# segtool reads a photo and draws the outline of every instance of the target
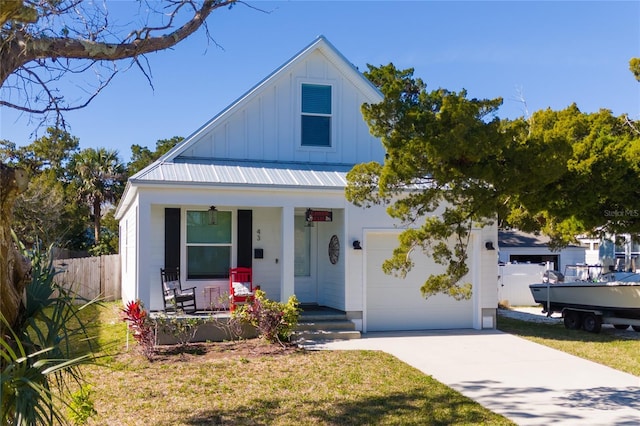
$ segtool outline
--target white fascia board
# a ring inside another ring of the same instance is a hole
[[[134,185],[133,186],[129,180],[126,184],[123,194],[117,206],[114,215],[115,220],[120,220],[124,215],[133,201],[137,192],[137,190]]]

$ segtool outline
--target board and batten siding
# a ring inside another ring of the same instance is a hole
[[[222,114],[205,128],[191,147],[185,150],[180,156],[187,158],[206,158],[326,163],[355,164],[374,160],[383,161],[384,151],[379,141],[370,135],[368,127],[361,114],[361,107],[368,99],[336,68],[325,60],[321,52],[316,51],[304,61],[296,64],[288,72],[273,79],[267,88],[259,87]],[[332,85],[332,147],[324,149],[300,147],[300,135],[301,86],[304,83]]]
[[[344,215],[344,210],[335,210],[333,213],[333,222],[319,224],[318,226],[322,225],[322,232],[318,233],[317,263],[319,289],[318,294],[318,303],[321,305],[330,306],[342,310],[346,310],[345,291],[345,260],[347,255],[348,243],[343,231]],[[329,243],[333,235],[337,236],[340,244],[340,248],[338,260],[336,264],[331,264],[328,254]]]
[[[122,299],[128,301],[137,299],[136,286],[137,262],[137,205],[132,205],[120,221],[120,241],[121,269],[121,275]]]

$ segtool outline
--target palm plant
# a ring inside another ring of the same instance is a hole
[[[0,402],[0,425],[27,425],[65,423],[60,408],[66,406],[70,409],[74,409],[69,403],[73,383],[81,385],[83,381],[79,366],[91,360],[93,352],[87,329],[78,315],[80,311],[96,301],[90,301],[77,306],[78,299],[70,292],[53,281],[56,273],[49,251],[45,256],[38,250],[28,252],[21,246],[24,253],[30,256],[32,263],[32,282],[26,287],[24,308],[18,322],[12,327],[0,313],[0,321],[8,331],[0,340],[0,381],[2,398]],[[79,351],[78,342],[85,346]]]
[[[117,201],[122,192],[125,178],[125,167],[119,160],[117,151],[104,148],[88,148],[74,155],[71,161],[71,168],[72,178],[78,189],[78,195],[83,199],[88,202],[92,209],[94,224],[94,237],[96,245],[100,242],[102,204]]]

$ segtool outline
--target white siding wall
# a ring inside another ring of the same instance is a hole
[[[580,263],[585,263],[585,248],[581,247],[567,247],[559,251],[552,251],[545,247],[505,247],[500,249],[500,262],[505,263],[509,263],[511,255],[559,255],[559,263],[558,267],[561,272],[564,272],[565,267],[568,265],[574,265]]]
[[[498,233],[497,224],[485,227],[480,230],[474,230],[474,244],[468,255],[471,260],[473,265],[479,270],[475,272],[477,279],[474,284],[474,298],[479,296],[479,300],[474,304],[474,308],[477,309],[474,313],[474,328],[478,329],[485,328],[495,328],[496,324],[497,293],[498,271],[498,250],[487,250],[485,246],[486,242],[492,242],[494,248],[498,248]],[[486,321],[491,316],[491,325]]]
[[[271,86],[256,91],[229,110],[202,132],[192,146],[181,155],[188,157],[221,158],[252,160],[320,162],[353,164],[375,160],[382,161],[384,153],[380,142],[371,136],[360,112],[361,105],[366,102],[365,96],[330,63],[326,61],[322,53],[316,51],[305,60],[297,64],[271,82]],[[300,87],[302,83],[329,84],[333,86],[332,135],[332,149],[307,149],[299,147],[300,121]]]
[[[342,210],[333,211],[333,221],[326,223],[317,223],[318,231],[318,246],[317,250],[318,256],[318,304],[323,305],[330,306],[341,310],[345,310],[345,256],[348,252],[348,245],[343,233],[344,219],[344,214]],[[340,242],[340,254],[337,264],[332,264],[329,259],[328,252],[329,241],[333,235],[337,236]]]
[[[164,306],[162,299],[162,289],[160,273],[160,269],[164,267],[165,208],[165,206],[151,205],[151,216],[150,220],[153,231],[145,244],[144,250],[148,251],[149,255],[149,265],[146,275],[142,275],[141,279],[147,282],[150,290],[150,306],[151,310],[162,310]]]
[[[346,215],[346,236],[345,240],[346,262],[346,302],[345,311],[363,311],[363,288],[365,273],[364,257],[363,254],[365,250],[364,243],[366,231],[376,229],[380,230],[389,229],[394,229],[397,225],[386,213],[385,207],[375,206],[367,209],[357,207],[351,204],[347,204]],[[354,240],[360,240],[363,250],[353,250],[352,245]]]
[[[274,300],[280,300],[280,287],[281,277],[280,268],[281,226],[280,214],[281,216],[281,209],[275,208],[253,208],[253,231],[254,235],[253,248],[260,248],[264,250],[264,259],[253,259],[252,264],[255,284],[260,285],[262,290],[266,292],[268,298]],[[258,229],[260,232],[260,240],[258,241]]]
[[[564,269],[567,265],[573,265],[586,262],[586,252],[585,248],[581,247],[568,247],[562,250],[561,258],[561,262],[562,272]]]
[[[132,203],[128,210],[124,215],[120,222],[120,234],[119,238],[120,242],[122,290],[122,298],[124,302],[135,300],[137,297],[136,285],[137,263],[137,203]]]
[[[480,280],[483,283],[481,304],[483,308],[491,307],[497,308],[497,299],[498,261],[497,225],[494,222],[494,225],[488,226],[480,230],[478,229],[474,230],[474,236],[477,236],[475,254],[479,256],[480,261],[479,265],[481,272]],[[485,247],[488,242],[492,243],[495,250],[489,250]],[[474,253],[470,251],[469,258],[471,259]]]

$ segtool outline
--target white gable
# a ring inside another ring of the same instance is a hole
[[[324,37],[320,37],[205,125],[164,157],[165,161],[198,159],[224,159],[275,162],[301,162],[343,164],[355,164],[374,160],[382,162],[384,153],[379,141],[371,136],[360,112],[362,104],[380,102],[383,96]],[[301,147],[301,84],[315,84],[331,86],[332,97],[331,134],[331,147]]]

